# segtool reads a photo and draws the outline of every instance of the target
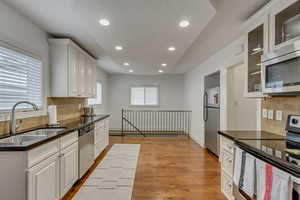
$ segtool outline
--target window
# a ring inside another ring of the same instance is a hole
[[[88,104],[91,105],[102,104],[102,84],[101,82],[97,82],[96,87],[96,98],[89,98],[88,100]]]
[[[42,106],[42,64],[41,60],[32,57],[5,47],[0,46],[0,110],[7,110],[11,109],[14,104],[19,101],[23,100],[32,102],[36,104],[40,107]],[[30,108],[32,107],[26,104],[21,104],[17,109],[23,109]]]
[[[133,105],[158,105],[158,87],[131,87],[131,95],[130,104]]]

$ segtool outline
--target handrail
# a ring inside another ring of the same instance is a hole
[[[129,135],[135,135],[134,132],[138,133],[144,136],[149,135],[180,135],[185,135],[189,136],[190,132],[191,122],[191,111],[187,110],[130,110],[122,109],[121,119],[122,121],[122,136]]]

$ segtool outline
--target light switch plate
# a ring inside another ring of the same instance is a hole
[[[268,118],[269,120],[273,120],[274,118],[274,111],[272,110],[268,110]]]
[[[281,110],[277,110],[276,113],[276,120],[281,121],[282,120],[283,112]]]
[[[264,119],[268,118],[268,113],[267,109],[263,109],[262,116],[263,114],[263,118],[266,118]]]

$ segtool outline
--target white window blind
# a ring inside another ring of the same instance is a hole
[[[88,100],[88,104],[91,105],[102,104],[102,84],[101,82],[97,82],[96,87],[96,98],[89,98]]]
[[[40,107],[42,106],[42,62],[35,58],[2,46],[0,46],[0,110],[7,110],[11,109],[14,104],[19,101],[24,100],[32,102],[36,104]],[[30,108],[31,107],[25,104],[22,104],[17,108],[22,109]]]
[[[158,105],[158,87],[132,87],[131,90],[131,105]]]

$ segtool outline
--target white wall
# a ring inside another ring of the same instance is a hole
[[[184,86],[185,96],[184,101],[185,109],[192,110],[192,120],[191,135],[195,141],[204,146],[204,122],[202,118],[203,110],[204,77],[204,76],[220,70],[221,74],[220,79],[221,84],[220,85],[220,129],[227,130],[227,96],[226,98],[227,90],[227,68],[237,64],[243,62],[243,58],[244,54],[240,54],[244,40],[243,36],[229,45],[212,56],[204,62],[195,67],[194,69],[187,72],[184,77]]]
[[[121,108],[134,109],[159,109],[176,110],[183,109],[183,103],[184,89],[183,91],[184,83],[184,76],[175,74],[176,75],[158,75],[152,76],[132,75],[128,75],[110,74],[108,81],[109,89],[108,93],[109,103],[109,113],[112,115],[110,123],[111,129],[120,130],[121,124]],[[129,105],[130,95],[130,87],[138,85],[154,85],[159,86],[160,96],[159,102],[160,106],[156,107],[150,106],[152,107],[131,106]]]
[[[104,70],[99,67],[96,67],[96,80],[102,83],[102,104],[100,105],[96,105],[95,109],[95,113],[98,114],[107,114],[108,112],[108,75]]]
[[[6,43],[10,46],[14,46],[16,48],[24,50],[41,58],[43,62],[44,72],[44,96],[48,95],[49,69],[49,52],[47,38],[47,34],[42,30],[25,17],[21,15],[16,11],[8,6],[4,3],[0,1],[0,41]],[[0,120],[5,120],[9,118],[9,114],[1,115]],[[31,113],[31,115],[38,115],[43,114],[39,112],[37,113]]]
[[[228,82],[227,83],[227,130],[255,130],[257,127],[256,112],[257,100],[254,98],[244,98],[245,86],[245,67],[243,64],[232,67],[228,69],[227,78]]]

